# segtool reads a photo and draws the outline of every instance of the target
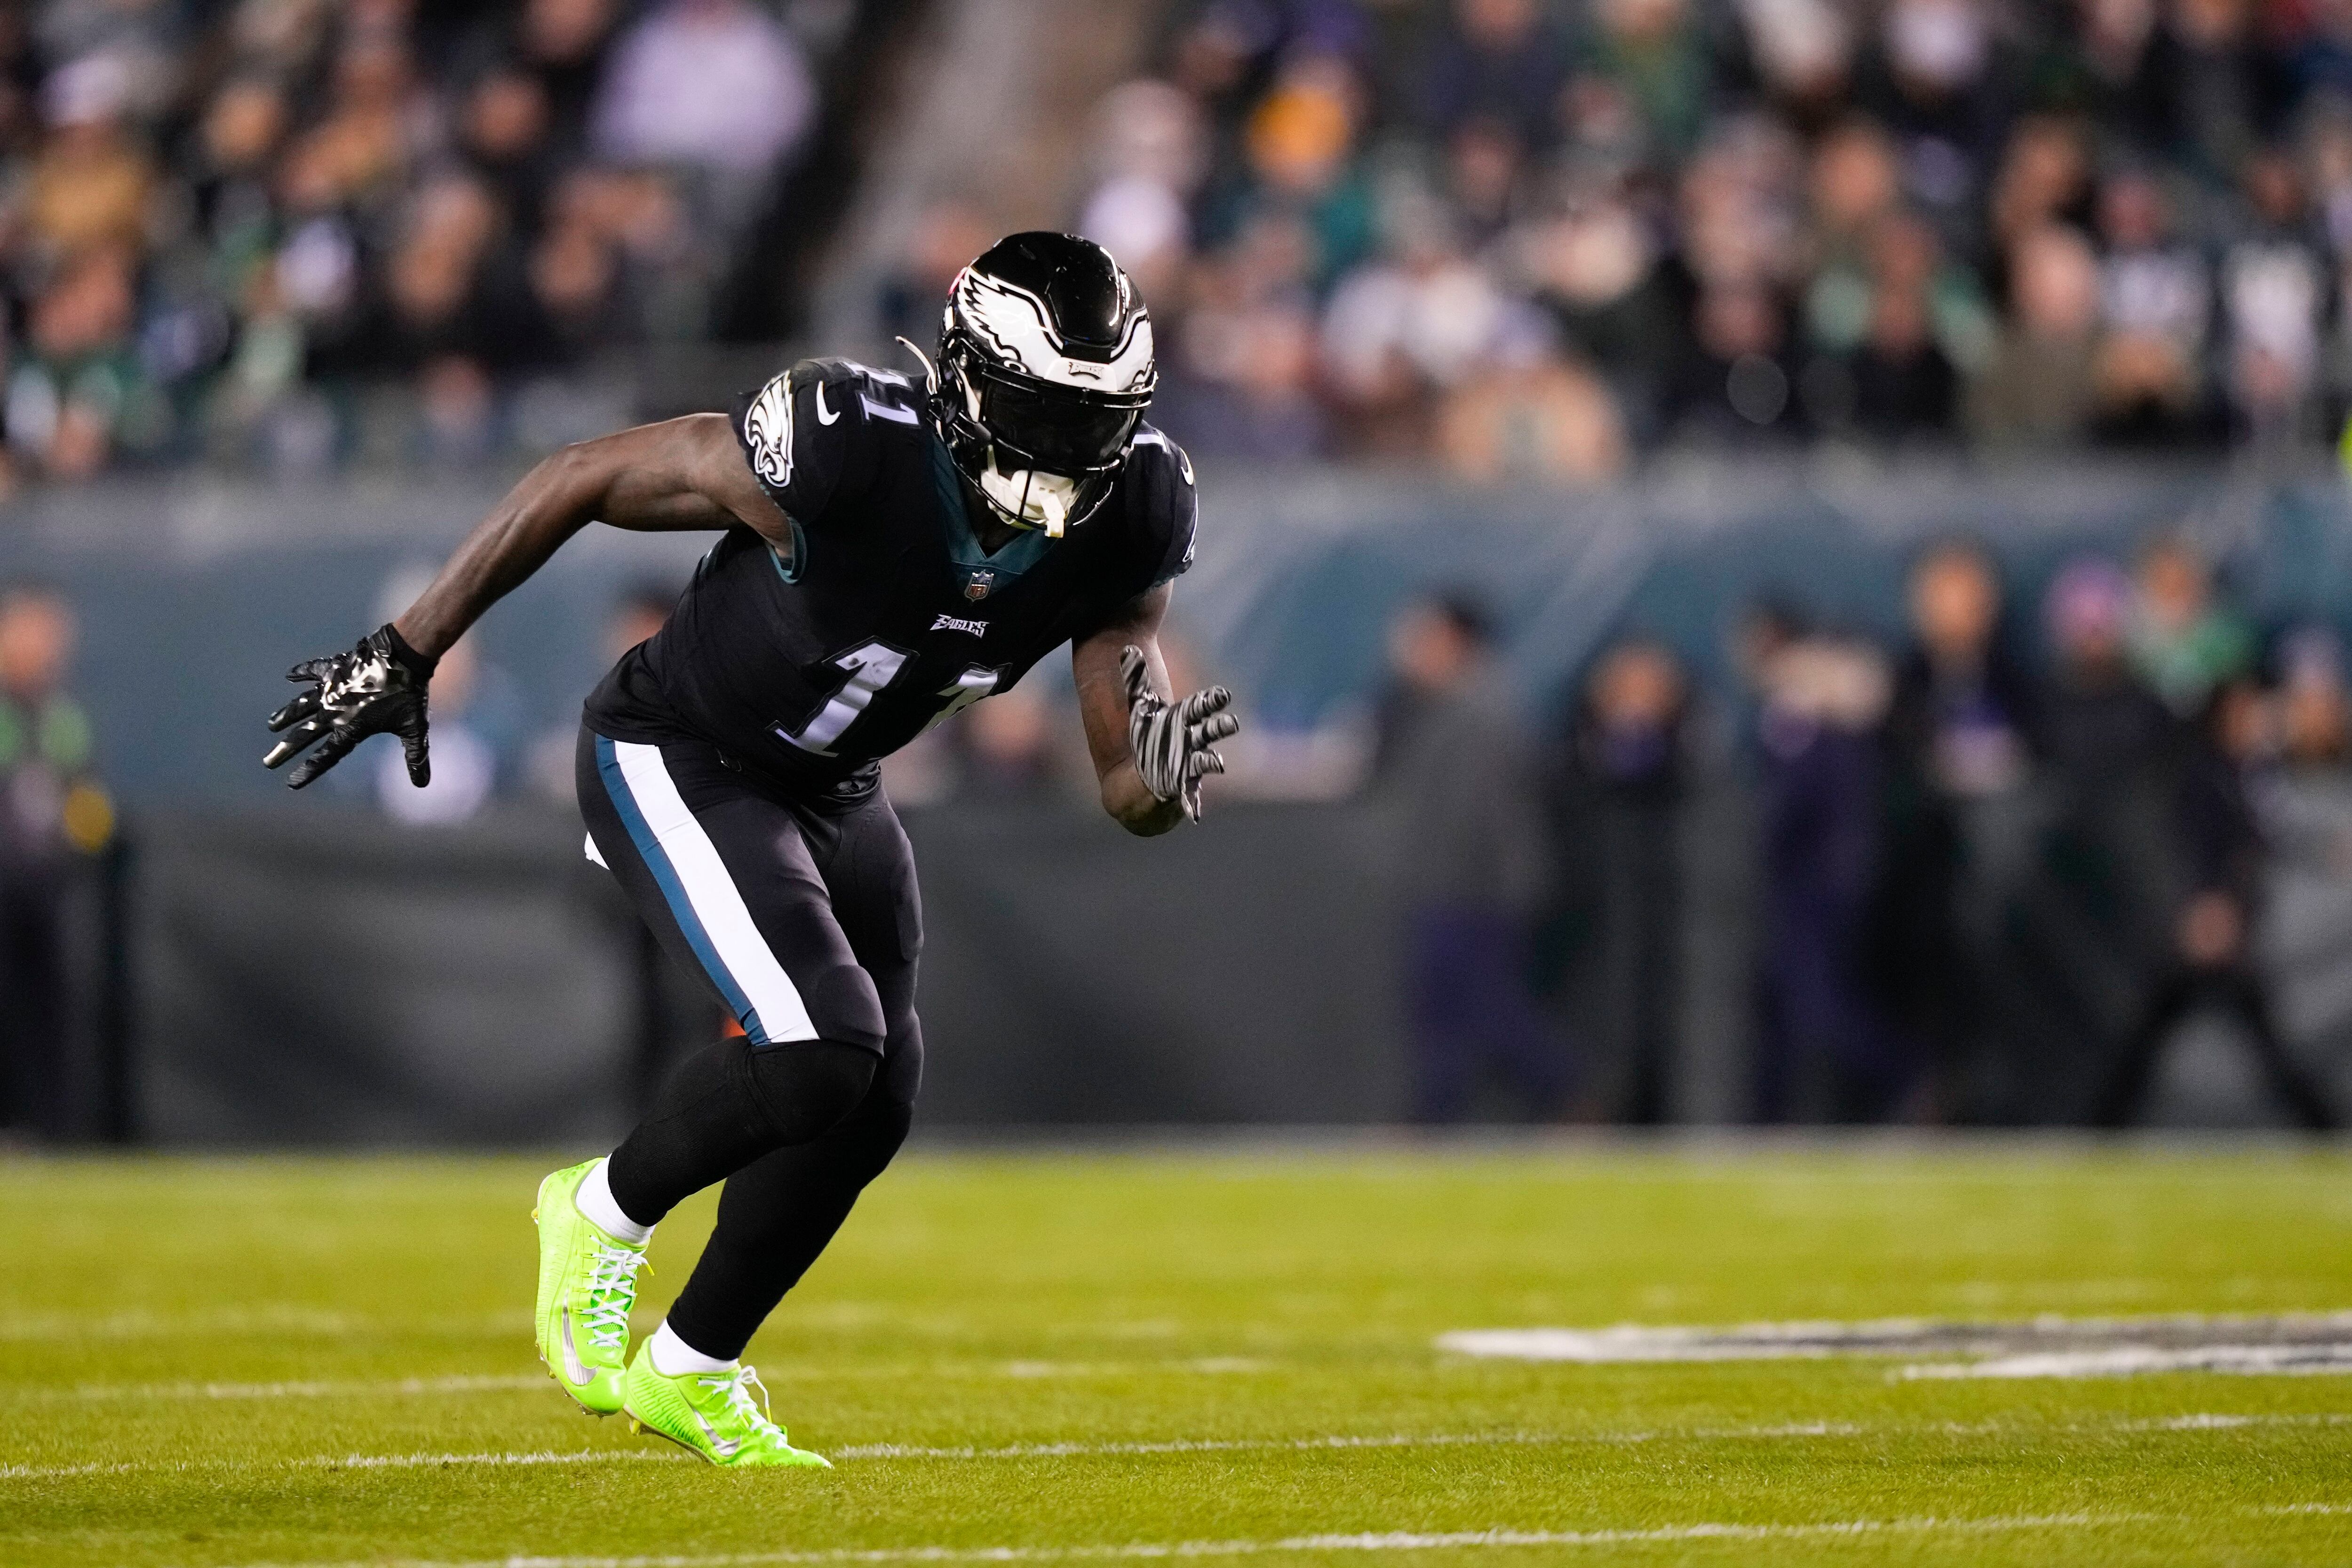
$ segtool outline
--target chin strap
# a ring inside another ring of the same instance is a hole
[[[924,368],[927,396],[937,396],[940,385],[940,376],[936,366],[929,356],[913,342],[903,336],[898,336],[895,340],[915,356]]]

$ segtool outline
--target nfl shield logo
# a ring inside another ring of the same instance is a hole
[[[968,601],[976,602],[986,598],[992,591],[995,576],[994,570],[982,569],[970,571],[962,594]]]

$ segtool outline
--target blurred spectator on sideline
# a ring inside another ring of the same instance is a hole
[[[1887,730],[1887,839],[1875,931],[1875,965],[1892,1023],[1923,1050],[1934,1070],[1932,1116],[1948,1120],[1970,1110],[1969,1075],[1998,1021],[1994,1009],[2007,915],[2021,890],[2032,848],[2021,799],[2033,767],[2039,703],[2032,683],[2000,638],[2003,590],[1990,556],[1974,543],[1955,542],[1930,549],[1913,565],[1907,591],[1913,641],[1896,668]]]
[[[487,808],[502,787],[501,728],[497,715],[485,716],[484,683],[499,679],[494,672],[486,672],[470,636],[450,648],[434,671],[430,784],[420,789],[410,784],[401,747],[380,744],[375,758],[374,787],[379,807],[388,818],[410,826],[450,826],[471,821]]]
[[[385,740],[373,743],[373,770],[354,777],[373,791],[377,808],[389,819],[413,827],[453,826],[473,820],[514,786],[523,765],[536,760],[528,746],[521,695],[510,675],[481,657],[478,637],[468,634],[444,654],[433,675],[429,785],[420,789],[409,782],[402,747]],[[388,621],[417,598],[432,577],[422,565],[399,568],[388,576],[378,593],[377,615]]]
[[[663,629],[681,593],[681,584],[648,577],[627,585],[614,601],[605,621],[597,654],[604,669]],[[532,789],[549,800],[570,806],[574,800],[579,724],[576,711],[568,712],[530,747],[529,772]]]
[[[2274,740],[2269,700],[2253,679],[2232,677],[2216,690],[2179,771],[2175,805],[2183,861],[2180,894],[2173,900],[2171,950],[2149,988],[2142,1017],[2125,1040],[2094,1102],[2089,1119],[2094,1125],[2120,1128],[2133,1119],[2177,1025],[2202,1007],[2229,1015],[2273,1092],[2302,1125],[2317,1132],[2337,1125],[2335,1108],[2284,1048],[2275,1023],[2265,978],[2253,960],[2252,942],[2262,912],[2267,851],[2249,798],[2250,777],[2271,759]]]
[[[2179,722],[2135,672],[2127,651],[2133,587],[2121,570],[2104,556],[2085,556],[2068,562],[2050,583],[2042,605],[2051,670],[2042,693],[2048,800],[2039,857],[2042,873],[2023,922],[2023,949],[2045,1027],[2042,1051],[2022,1032],[2012,1045],[2000,1120],[2058,1120],[2092,1092],[2084,1077],[2138,1021],[2151,978],[2169,958],[2169,917],[2163,870],[2178,854],[2179,825],[2172,781],[2178,777]]]
[[[2128,642],[2131,663],[2141,679],[2179,716],[2188,717],[2201,713],[2221,684],[2250,670],[2256,647],[2250,627],[2215,593],[2210,566],[2189,542],[2177,535],[2162,535],[2145,547],[2137,564]]]
[[[1889,674],[1881,652],[1864,641],[1811,630],[1788,612],[1766,605],[1752,612],[1742,632],[1742,654],[1760,702],[1756,735],[1760,789],[1763,918],[1755,1112],[1759,1122],[1872,1122],[1892,1118],[1917,1087],[1917,1065],[1889,1030],[1869,993],[1864,970],[1871,897],[1880,873],[1881,729],[1889,700]]]
[[[1055,793],[1066,774],[1056,743],[1063,725],[1037,682],[1030,682],[972,705],[953,727],[952,741],[957,754],[956,788],[964,797],[999,800],[1037,799]]]
[[[1495,1079],[1528,1120],[1547,1120],[1562,1113],[1570,1082],[1565,1050],[1528,989],[1532,919],[1543,890],[1548,845],[1539,782],[1518,718],[1492,659],[1490,622],[1474,600],[1454,594],[1414,601],[1399,612],[1389,629],[1391,685],[1381,708],[1370,789],[1398,847],[1404,920],[1403,972],[1415,1072],[1413,1118],[1427,1124],[1462,1121]]]
[[[1678,824],[1684,799],[1691,695],[1682,664],[1663,643],[1635,636],[1612,643],[1593,665],[1573,714],[1558,821],[1561,852],[1576,862],[1568,873],[1591,929],[1576,1019],[1589,1065],[1578,1100],[1587,1114],[1610,1123],[1645,1125],[1669,1121],[1675,1053],[1683,899]]]
[[[104,848],[114,835],[114,810],[94,770],[94,737],[89,718],[63,687],[76,637],[74,612],[61,591],[47,586],[20,583],[0,591],[0,1130],[58,1136],[68,1130],[65,1062],[69,1024],[65,916],[75,862]]]

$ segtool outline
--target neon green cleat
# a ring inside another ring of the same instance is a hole
[[[540,1232],[540,1271],[537,1299],[537,1336],[540,1357],[567,1394],[592,1415],[609,1416],[622,1409],[629,1333],[629,1314],[635,1300],[635,1272],[646,1261],[646,1249],[613,1239],[581,1213],[574,1201],[579,1186],[595,1163],[592,1161],[554,1172],[541,1182],[533,1216]]]
[[[732,1371],[665,1375],[654,1368],[650,1343],[640,1350],[627,1371],[625,1408],[635,1430],[648,1431],[675,1442],[714,1464],[731,1467],[771,1466],[832,1468],[823,1456],[791,1447],[786,1431],[772,1422],[767,1411],[767,1393],[752,1367],[739,1364]]]

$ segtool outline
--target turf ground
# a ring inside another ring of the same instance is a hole
[[[532,1560],[1046,1562],[1185,1555],[1295,1563],[2311,1563],[2352,1562],[2352,1379],[2198,1373],[2081,1379],[1906,1379],[1889,1357],[1590,1365],[1470,1360],[1435,1349],[1433,1336],[1465,1327],[2307,1312],[2352,1308],[2352,1156],[2273,1147],[2106,1152],[2055,1146],[1832,1147],[908,1155],[876,1187],[839,1243],[752,1347],[794,1440],[835,1454],[833,1472],[717,1472],[570,1409],[530,1350],[531,1191],[548,1160],[0,1161],[0,1563],[15,1565]],[[683,1279],[709,1203],[674,1216],[656,1239],[641,1332]]]

